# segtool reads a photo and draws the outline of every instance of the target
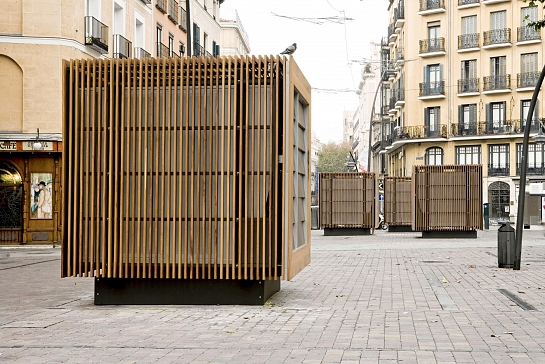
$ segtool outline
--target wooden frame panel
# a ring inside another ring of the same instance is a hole
[[[268,279],[291,278],[310,261],[310,224],[305,224],[310,212],[310,86],[293,60],[278,56],[240,57],[209,57],[108,60],[72,60],[63,62],[65,107],[63,138],[66,158],[63,158],[65,193],[62,276],[84,276],[114,278],[245,279]],[[294,104],[298,100],[303,100],[307,110],[298,118]],[[294,126],[304,131],[304,138],[295,140]],[[286,210],[286,200],[297,206],[296,213]],[[297,249],[292,249],[298,238]]]
[[[412,199],[411,198],[411,177],[384,177],[384,217],[385,223],[391,226],[411,226],[412,221],[411,208]]]

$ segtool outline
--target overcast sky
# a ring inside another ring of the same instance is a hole
[[[229,12],[236,9],[250,40],[251,53],[257,55],[279,54],[289,45],[295,42],[298,48],[294,55],[296,61],[313,88],[312,97],[312,128],[321,142],[342,141],[342,119],[344,110],[355,110],[359,99],[354,92],[344,92],[330,93],[315,89],[355,90],[360,80],[361,66],[357,61],[370,58],[370,41],[379,42],[382,37],[387,35],[387,11],[388,1],[383,0],[227,0],[221,6],[221,11]],[[326,22],[320,25],[305,21],[292,20],[284,17],[311,18],[343,17],[354,18],[341,24]]]

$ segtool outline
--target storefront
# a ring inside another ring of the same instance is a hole
[[[0,244],[4,245],[21,244],[60,244],[61,238],[61,193],[62,143],[58,141],[41,141],[41,149],[34,149],[34,141],[0,140]]]

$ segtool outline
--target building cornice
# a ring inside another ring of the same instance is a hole
[[[32,36],[12,35],[0,35],[0,43],[17,44],[42,45],[53,45],[74,48],[95,58],[100,58],[104,59],[108,57],[93,50],[81,43],[75,40],[66,38],[56,37],[36,37]]]

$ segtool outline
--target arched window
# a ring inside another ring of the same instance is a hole
[[[442,165],[443,163],[443,149],[439,147],[431,147],[426,150],[425,155],[425,164],[428,165]]]
[[[22,180],[20,175],[16,168],[11,164],[0,160],[0,184],[9,185],[17,185],[21,184]]]
[[[488,188],[489,212],[489,217],[492,219],[509,219],[510,205],[510,185],[504,182],[498,181],[492,183]]]

